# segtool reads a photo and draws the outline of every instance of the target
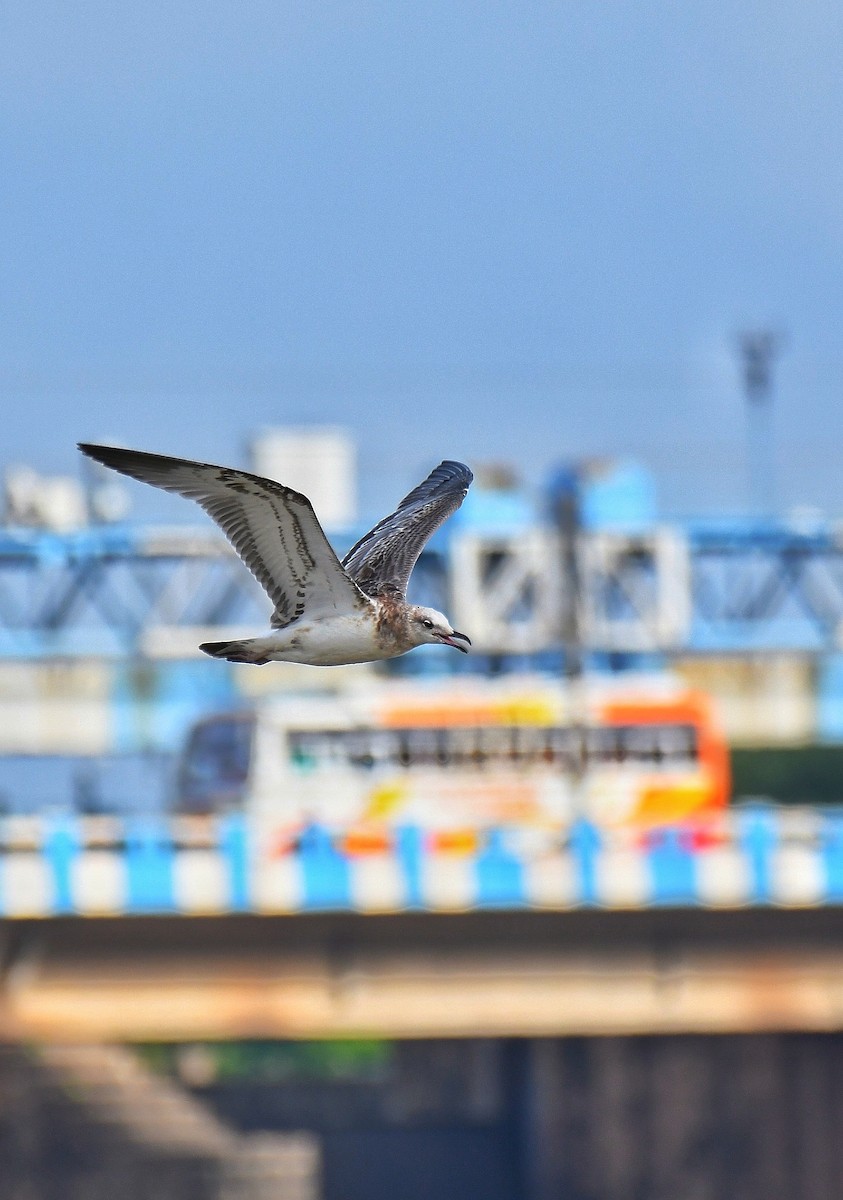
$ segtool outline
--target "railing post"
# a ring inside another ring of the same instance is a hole
[[[348,860],[334,847],[330,832],[323,827],[313,824],[304,830],[299,841],[299,852],[302,875],[304,905],[305,909],[342,909],[351,907],[351,898]]]
[[[514,855],[506,849],[503,832],[499,829],[491,829],[488,833],[486,846],[476,860],[476,903],[481,906],[521,905],[525,903],[525,896],[522,865]]]
[[[685,904],[697,901],[696,877],[694,857],[687,844],[688,833],[677,827],[664,827],[652,833],[649,838],[648,855],[652,884],[652,901],[656,904]]]
[[[53,911],[57,914],[68,914],[74,912],[74,907],[72,880],[72,867],[79,848],[79,839],[75,823],[69,816],[52,820],[48,827],[44,840],[43,850],[49,864],[53,887]]]
[[[126,839],[128,907],[130,912],[154,912],[171,911],[175,908],[174,883],[175,850],[170,833],[160,822],[150,819],[135,818],[127,822]]]
[[[591,822],[581,818],[572,823],[569,839],[570,847],[578,868],[579,880],[579,894],[576,899],[583,907],[599,904],[597,882],[597,863],[602,841],[599,831]]]
[[[751,893],[748,898],[751,903],[769,903],[773,900],[772,879],[772,855],[778,842],[778,831],[773,814],[761,809],[752,809],[740,814],[738,827],[741,846],[750,866]]]
[[[424,848],[422,831],[417,826],[400,826],[396,832],[395,850],[400,863],[405,889],[405,903],[408,908],[424,908],[424,901],[422,879],[422,864]]]
[[[229,887],[230,904],[233,911],[247,911],[250,907],[249,869],[250,865],[249,844],[249,836],[245,818],[239,814],[230,814],[222,819],[220,833],[220,846],[225,858]]]

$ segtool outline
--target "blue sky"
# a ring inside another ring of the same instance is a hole
[[[789,333],[777,378],[776,432],[781,506],[814,505],[843,514],[843,202],[843,9],[828,0],[677,4],[663,0],[384,3],[182,0],[119,6],[104,0],[18,0],[0,14],[0,231],[0,390],[5,434],[0,464],[25,459],[45,470],[73,470],[75,441],[100,438],[206,459],[242,464],[247,436],[263,426],[326,421],[350,426],[360,441],[364,510],[387,504],[441,457],[513,462],[532,484],[557,460],[587,454],[634,455],[651,465],[668,510],[740,509],[746,502],[744,417],[730,336],[740,326],[771,323]]]

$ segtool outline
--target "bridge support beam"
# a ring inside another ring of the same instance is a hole
[[[501,913],[432,915],[102,919],[59,918],[6,924],[7,955],[0,996],[0,1038],[11,1040],[90,1041],[174,1040],[269,1037],[302,1038],[373,1036],[392,1038],[471,1037],[551,1037],[583,1035],[843,1030],[843,913],[833,910],[699,912],[664,910],[639,912]]]

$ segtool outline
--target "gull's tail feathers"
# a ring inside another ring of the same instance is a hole
[[[246,663],[258,665],[264,665],[271,660],[266,655],[265,638],[200,643],[199,649],[211,657],[222,659],[236,663]]]

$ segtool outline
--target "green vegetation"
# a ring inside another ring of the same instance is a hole
[[[767,797],[781,803],[803,804],[843,804],[843,746],[835,745],[738,749],[731,750],[734,799],[746,797]]]
[[[189,1082],[206,1082],[245,1080],[267,1082],[291,1080],[345,1080],[363,1082],[383,1078],[391,1065],[392,1042],[373,1039],[316,1041],[244,1041],[179,1045],[149,1044],[138,1048],[138,1052],[149,1067],[161,1073],[182,1075]]]

